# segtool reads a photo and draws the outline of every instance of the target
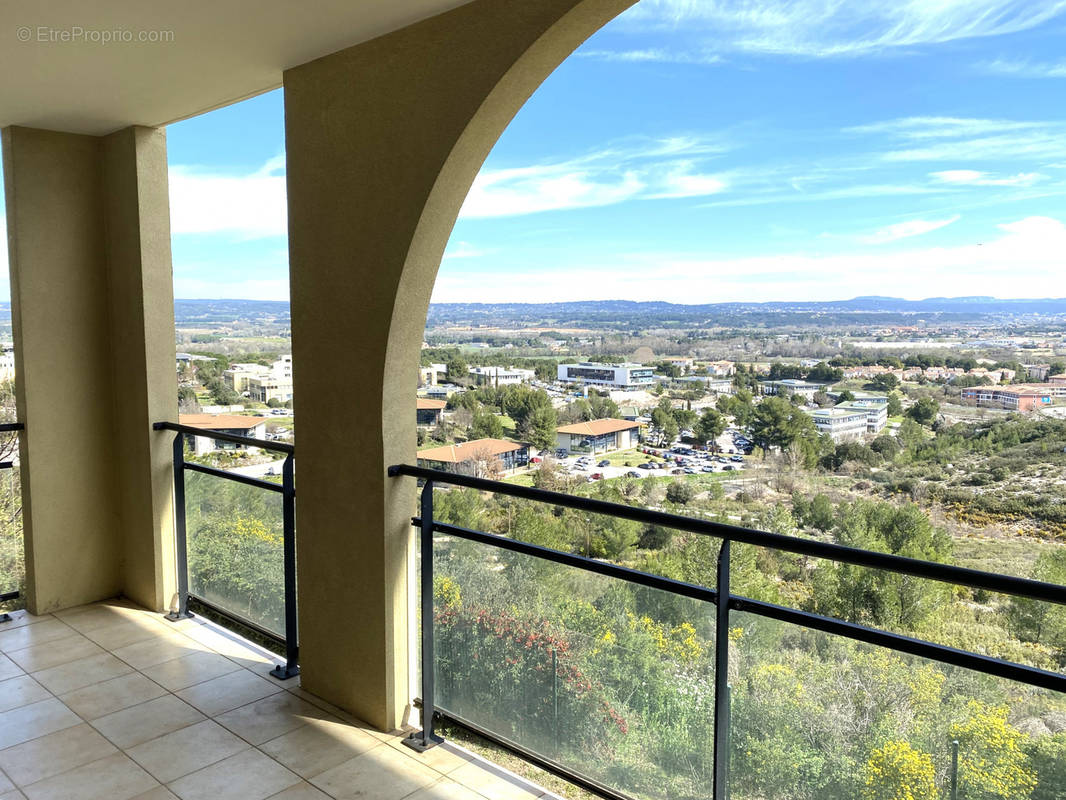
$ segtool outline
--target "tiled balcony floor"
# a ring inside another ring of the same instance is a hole
[[[16,611],[13,622],[0,623],[0,800],[162,800],[176,797],[185,800],[312,800],[316,798],[360,798],[364,800],[482,800],[486,798],[528,799],[551,795],[449,743],[420,755],[400,744],[402,733],[382,734],[298,688],[298,678],[283,683],[267,676],[273,662],[253,645],[197,618],[173,624],[154,614],[114,600],[39,617]]]

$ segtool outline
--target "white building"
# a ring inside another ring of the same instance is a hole
[[[258,451],[257,447],[249,447],[239,444],[211,438],[209,434],[214,432],[255,439],[266,439],[266,423],[261,417],[197,414],[183,414],[178,416],[180,424],[201,429],[206,433],[202,436],[186,435],[186,440],[190,442],[196,455],[200,456],[213,451],[224,449]]]
[[[647,389],[653,386],[655,381],[653,368],[634,363],[604,364],[589,362],[583,362],[576,364],[559,364],[557,377],[560,382],[574,384],[579,383],[594,386],[604,386],[618,389],[629,390]]]
[[[799,395],[810,401],[817,392],[823,392],[828,388],[828,384],[822,383],[816,383],[795,379],[784,379],[771,381],[760,381],[761,394],[768,395],[775,395],[781,393]]]
[[[0,354],[0,381],[13,381],[15,377],[15,363],[13,350],[4,349]]]
[[[498,386],[513,385],[532,381],[535,377],[535,371],[528,369],[508,368],[496,366],[486,366],[484,367],[469,367],[468,371],[478,385],[491,386]]]
[[[835,408],[865,413],[867,418],[867,433],[876,435],[886,427],[888,417],[887,404],[867,403],[857,399],[856,401],[851,401],[840,404]]]
[[[283,402],[293,399],[293,364],[291,354],[285,354],[269,366],[252,363],[240,363],[232,365],[222,373],[224,382],[237,393],[248,396],[251,400],[266,403],[273,399]]]
[[[810,412],[818,432],[830,435],[834,442],[841,442],[859,440],[863,439],[868,429],[868,409],[864,408],[856,409],[835,407],[814,410]]]

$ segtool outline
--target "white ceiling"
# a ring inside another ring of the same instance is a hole
[[[283,70],[464,4],[467,0],[183,0],[0,0],[0,126],[17,125],[100,135],[131,125],[161,126],[281,86]],[[172,32],[171,40],[156,43],[136,41],[142,32]],[[105,43],[102,38],[110,32],[129,32],[135,41]],[[94,42],[84,33],[78,41],[62,41],[63,36],[76,38],[78,29],[101,32]]]

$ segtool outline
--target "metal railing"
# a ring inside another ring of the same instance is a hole
[[[408,465],[390,466],[389,477],[407,476],[423,480],[420,513],[411,523],[421,531],[421,631],[422,729],[404,742],[416,750],[425,750],[443,741],[434,731],[435,718],[444,719],[475,732],[543,768],[604,798],[629,800],[629,796],[439,706],[435,692],[434,607],[434,533],[438,533],[714,604],[716,625],[714,647],[713,797],[717,800],[727,799],[730,714],[728,677],[730,612],[740,611],[1041,688],[1066,693],[1065,675],[830,617],[736,595],[730,592],[730,543],[735,542],[1020,597],[1066,605],[1066,587],[1053,584],[767,532],[631,506]],[[722,541],[717,563],[717,586],[714,590],[582,556],[435,521],[433,491],[437,483],[457,486],[714,537]]]
[[[173,444],[175,521],[178,605],[166,618],[173,621],[191,617],[190,602],[284,647],[285,663],[276,666],[270,674],[283,681],[299,674],[298,658],[299,654],[296,588],[296,575],[294,445],[246,437],[168,422],[156,422],[152,429],[176,432]],[[284,599],[285,636],[281,636],[261,624],[190,591],[189,575],[185,472],[195,472],[282,495]],[[218,441],[285,454],[280,484],[192,462],[185,460],[185,438],[196,436],[206,437]]]
[[[14,422],[10,423],[0,423],[0,433],[15,432],[19,432],[25,429],[24,423],[20,422]],[[13,590],[0,593],[0,603],[19,599],[22,596],[20,590]],[[5,470],[12,469],[16,466],[16,462],[8,460],[9,461],[0,461],[0,471]],[[0,613],[0,623],[9,622],[13,618],[7,613]]]

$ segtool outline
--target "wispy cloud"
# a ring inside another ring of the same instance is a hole
[[[1048,123],[1036,121],[1022,121],[1005,119],[967,118],[940,116],[915,116],[886,120],[862,125],[846,127],[842,131],[847,134],[886,134],[902,140],[918,141],[981,136],[1037,130],[1044,128]]]
[[[645,142],[637,147],[630,143],[618,144],[576,158],[524,167],[482,170],[475,180],[459,216],[466,219],[523,215],[551,211],[608,206],[636,199],[661,199],[706,196],[724,191],[728,184],[722,177],[702,171],[699,165],[710,155],[718,154],[727,149],[722,144],[692,137],[675,137]]]
[[[980,62],[974,65],[975,70],[984,74],[1012,77],[1040,79],[1055,78],[1066,78],[1066,61],[1052,62],[1036,62],[1024,60],[995,59],[995,60]]]
[[[638,29],[681,30],[704,37],[716,52],[733,51],[821,58],[859,55],[974,38],[998,36],[1034,28],[1066,11],[1066,0],[903,0],[899,2],[868,2],[861,0],[643,0],[624,16],[629,25]]]
[[[250,239],[285,235],[287,230],[287,215],[284,156],[275,156],[254,171],[242,173],[179,165],[170,167],[169,178],[172,234],[230,234],[239,238]]]
[[[708,50],[676,50],[665,48],[645,48],[643,49],[617,50],[601,49],[583,49],[576,51],[579,57],[612,62],[689,64],[710,65],[723,63],[725,59],[722,55]]]
[[[945,184],[975,186],[1029,186],[1047,177],[1036,172],[1024,173],[998,177],[990,173],[974,170],[960,169],[939,171],[930,173],[930,177],[937,181]]]
[[[454,242],[450,244],[443,256],[443,260],[469,258],[476,258],[486,255],[489,251],[475,247],[471,243],[464,241]]]
[[[925,234],[942,228],[952,224],[960,219],[960,215],[955,215],[949,218],[940,220],[929,220],[917,219],[904,221],[886,226],[867,236],[859,237],[859,241],[868,244],[884,244]]]
[[[1066,155],[1066,124],[1048,121],[928,116],[899,118],[843,128],[842,133],[867,137],[884,136],[890,149],[880,155],[883,160],[895,162],[970,160],[1015,160],[1025,158],[1054,159]]]

